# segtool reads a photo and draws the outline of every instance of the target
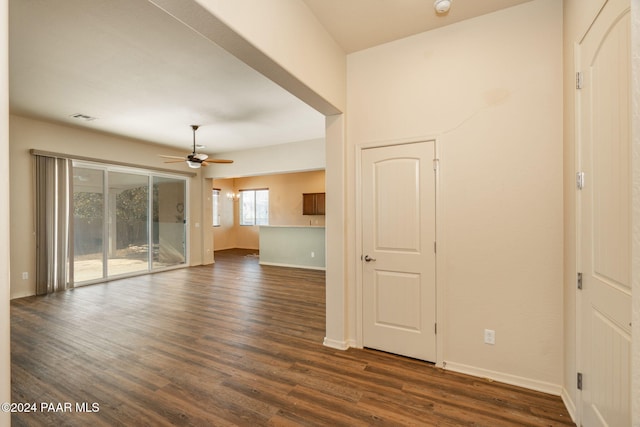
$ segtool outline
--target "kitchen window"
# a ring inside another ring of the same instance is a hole
[[[251,190],[240,190],[240,199],[239,203],[240,207],[240,225],[246,226],[259,225],[268,225],[269,221],[269,189],[253,189]]]

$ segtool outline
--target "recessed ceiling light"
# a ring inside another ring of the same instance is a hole
[[[78,113],[75,114],[73,114],[69,117],[73,118],[86,121],[92,121],[98,119],[84,114]]]

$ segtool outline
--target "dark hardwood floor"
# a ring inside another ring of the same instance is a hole
[[[529,426],[573,425],[560,398],[435,368],[427,363],[370,350],[337,351],[323,346],[325,318],[324,272],[263,266],[243,250],[216,252],[216,264],[120,280],[46,296],[13,300],[11,306],[12,399],[14,404],[35,404],[36,412],[11,414],[13,426],[152,426],[175,425],[212,426],[310,425]]]

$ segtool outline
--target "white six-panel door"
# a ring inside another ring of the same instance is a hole
[[[579,293],[580,327],[579,367],[583,375],[581,399],[582,426],[631,426],[630,402],[631,308],[631,216],[630,79],[630,25],[628,0],[609,0],[579,46],[582,87],[579,91],[580,163],[584,177],[583,189],[579,193],[580,234],[580,253],[579,266],[583,274],[583,288]]]
[[[415,143],[365,149],[362,153],[361,176],[362,197],[363,297],[363,346],[429,361],[436,362],[436,339],[435,330],[436,312],[435,263],[435,205],[434,140]]]

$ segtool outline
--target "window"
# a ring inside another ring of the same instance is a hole
[[[221,225],[220,212],[220,189],[212,189],[212,203],[213,225],[214,227],[218,227]]]
[[[257,189],[255,190],[240,190],[240,225],[268,225],[269,219],[269,189]]]

